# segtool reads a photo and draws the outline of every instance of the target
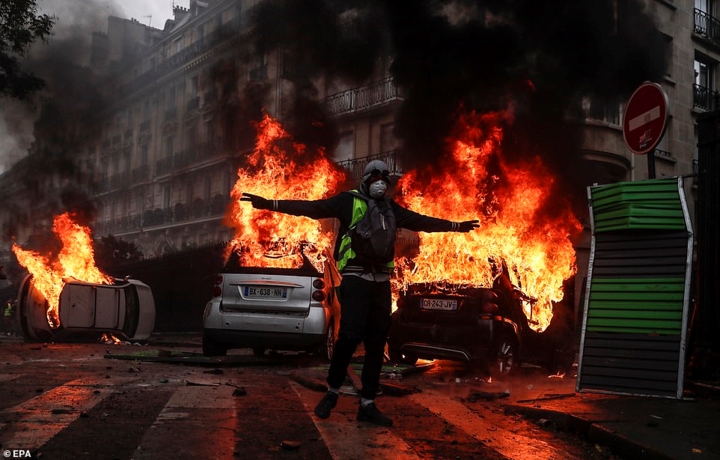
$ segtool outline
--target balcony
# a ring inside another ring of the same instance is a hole
[[[347,170],[355,180],[359,182],[362,178],[364,170],[368,163],[373,160],[383,160],[388,166],[391,176],[401,176],[403,173],[403,164],[401,152],[396,149],[385,152],[366,157],[347,160],[338,162],[339,165]]]
[[[717,102],[720,96],[718,92],[706,87],[697,84],[693,84],[693,98],[694,108],[706,112],[714,111],[718,104]]]
[[[94,231],[101,235],[137,232],[144,228],[171,226],[176,224],[191,223],[195,220],[205,220],[209,218],[217,218],[223,216],[230,199],[226,196],[218,194],[207,200],[196,198],[191,205],[179,203],[167,208],[157,208],[153,210],[147,210],[140,215],[133,215],[106,220],[95,225]]]
[[[720,22],[715,18],[706,12],[696,8],[694,10],[694,32],[717,45],[720,46]]]
[[[323,100],[322,102],[327,111],[333,116],[338,116],[365,111],[377,107],[389,104],[394,101],[402,99],[399,88],[395,85],[391,77],[387,78],[373,84],[335,94]]]

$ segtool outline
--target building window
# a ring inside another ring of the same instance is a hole
[[[168,158],[172,157],[173,153],[174,141],[174,137],[172,136],[168,136],[165,140],[165,157]]]
[[[176,105],[176,91],[175,87],[170,87],[168,91],[168,98],[167,105],[168,109],[174,108]]]
[[[717,64],[713,62],[708,58],[704,56],[698,55],[694,62],[694,76],[695,78],[693,86],[694,90],[694,107],[700,110],[709,111],[714,109],[716,92],[714,89],[714,80],[715,68]]]
[[[668,78],[672,78],[673,62],[674,61],[673,56],[673,37],[668,35],[662,34],[666,41],[666,46],[667,54],[666,52],[667,65],[666,74]]]
[[[615,125],[620,125],[620,103],[586,97],[582,101],[582,110],[585,120],[596,120]]]
[[[393,133],[394,127],[394,123],[389,123],[380,125],[380,152],[388,152],[395,149],[397,141]]]
[[[197,129],[194,125],[190,127],[186,128],[186,148],[189,150],[195,150],[197,147]]]
[[[716,43],[720,40],[720,22],[715,16],[716,7],[715,0],[695,0],[694,15],[694,33],[704,37]]]
[[[354,131],[347,131],[340,134],[340,139],[338,145],[335,150],[333,157],[334,161],[339,162],[346,161],[354,158]]]
[[[171,193],[170,187],[165,186],[162,190],[163,196],[163,207],[164,209],[168,209],[170,207]]]
[[[713,15],[714,11],[714,0],[695,0],[695,9],[699,10],[700,11],[709,15]]]
[[[198,76],[195,76],[190,79],[190,98],[194,98],[198,96],[198,83],[199,81]]]
[[[148,151],[149,147],[148,144],[143,144],[145,145],[140,146],[140,165],[144,167],[145,166],[147,166],[148,162]]]

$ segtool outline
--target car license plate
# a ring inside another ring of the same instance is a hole
[[[247,299],[267,299],[271,300],[280,299],[287,299],[287,288],[283,287],[274,287],[252,286],[243,286],[242,291],[243,297]]]
[[[451,299],[433,299],[421,298],[420,308],[426,310],[456,311],[458,306],[457,300]]]

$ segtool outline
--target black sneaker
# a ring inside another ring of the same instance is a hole
[[[356,420],[365,422],[369,422],[377,425],[390,427],[393,423],[392,420],[382,414],[373,402],[365,406],[361,405],[360,404]]]
[[[327,419],[330,415],[332,409],[336,407],[339,395],[336,393],[328,391],[324,397],[320,401],[317,405],[314,410],[315,415],[323,419]]]

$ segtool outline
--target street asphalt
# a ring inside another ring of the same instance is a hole
[[[576,374],[560,378],[550,376],[539,384],[536,379],[530,383],[522,378],[493,383],[491,392],[478,394],[482,397],[486,394],[508,394],[497,401],[509,412],[515,412],[544,425],[552,424],[556,429],[577,432],[600,448],[605,448],[624,459],[681,460],[720,459],[720,382],[703,382],[685,381],[684,386],[684,397],[680,399],[576,391]],[[192,334],[184,336],[157,336],[157,341],[171,344],[175,339],[182,343],[195,342],[199,346],[200,338]]]
[[[489,391],[470,391],[465,397],[489,398],[494,396],[507,412],[520,414],[542,425],[580,434],[600,449],[606,449],[624,459],[681,460],[720,459],[720,383],[685,381],[685,396],[680,399],[576,391],[576,375],[550,376],[545,379],[528,380],[520,378],[493,382]],[[200,334],[154,334],[148,344],[167,347],[200,347]],[[315,391],[324,384],[322,380],[305,379]],[[0,340],[23,340],[17,337],[7,337],[3,335]],[[307,369],[309,375],[318,369]]]

